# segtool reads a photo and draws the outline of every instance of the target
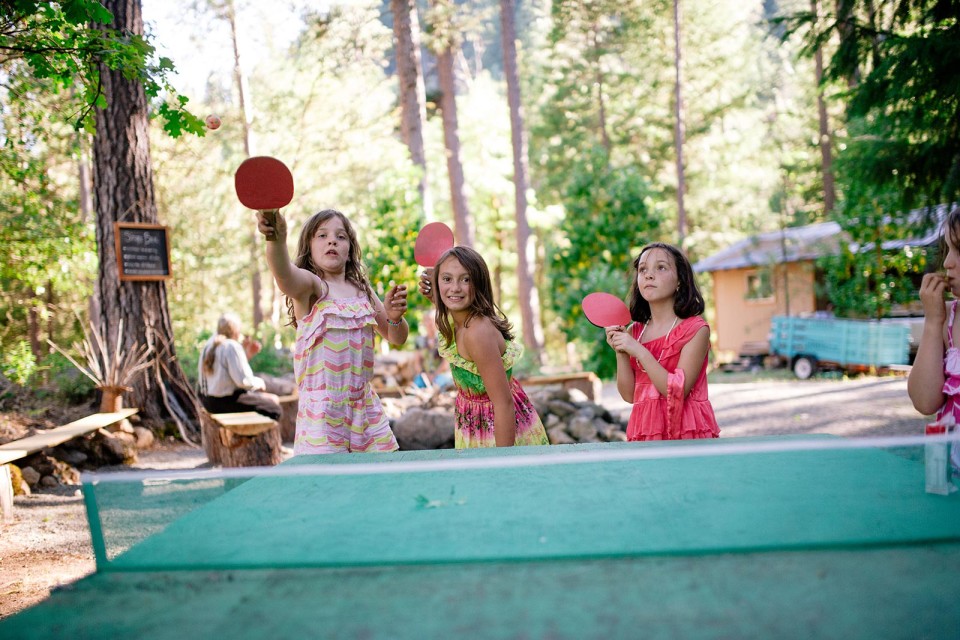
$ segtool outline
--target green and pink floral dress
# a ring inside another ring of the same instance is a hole
[[[457,449],[488,447],[495,447],[494,407],[474,362],[465,359],[458,353],[455,341],[449,345],[440,335],[439,354],[450,363],[452,377],[458,392],[455,404],[455,445]],[[512,368],[522,353],[523,347],[516,342],[508,341],[506,350],[501,359],[508,378],[516,412],[517,431],[515,441],[515,446],[532,445],[548,445],[549,441],[539,416],[521,385],[512,376]]]

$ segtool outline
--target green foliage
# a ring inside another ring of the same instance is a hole
[[[54,352],[44,358],[41,363],[39,368],[44,371],[49,382],[56,391],[57,395],[70,404],[77,404],[92,399],[95,389],[94,383],[88,378],[82,374],[61,354]]]
[[[844,0],[837,4],[836,13],[827,12],[818,19],[805,10],[780,19],[789,27],[785,37],[800,32],[810,56],[816,48],[838,42],[825,68],[825,76],[847,100],[847,131],[838,131],[840,155],[855,155],[858,162],[849,162],[838,178],[842,183],[896,196],[895,209],[906,210],[930,202],[952,202],[960,196],[960,77],[955,71],[960,67],[960,4],[949,0],[899,0],[878,6],[870,0]]]
[[[414,259],[413,250],[417,234],[424,223],[415,172],[412,168],[407,171],[396,171],[383,174],[366,194],[368,201],[362,208],[360,231],[365,264],[371,283],[381,300],[393,284],[405,284],[408,290],[408,307],[410,311],[433,308],[430,302],[416,292],[416,283],[419,277],[419,268]]]
[[[54,87],[68,89],[78,88],[83,105],[75,119],[74,127],[93,132],[93,108],[105,106],[105,99],[99,76],[99,65],[122,72],[125,77],[142,83],[148,99],[155,99],[162,93],[177,96],[167,76],[175,70],[171,61],[163,57],[154,62],[155,49],[145,37],[110,28],[114,18],[101,2],[90,0],[68,0],[56,3],[21,0],[0,5],[0,46],[6,54],[3,66],[8,67],[16,61],[25,62],[34,78],[49,81]],[[185,111],[186,98],[178,97],[158,109],[168,133],[175,137],[186,131],[199,134],[203,132],[202,121]]]
[[[868,191],[850,190],[843,209],[836,211],[833,217],[840,223],[844,236],[853,244],[841,243],[841,254],[821,258],[817,263],[824,273],[825,293],[833,304],[835,313],[842,317],[881,318],[887,315],[893,306],[906,304],[917,298],[916,285],[926,266],[925,252],[910,249],[884,250],[883,243],[891,240],[919,237],[923,219],[911,214],[897,212],[898,196],[889,194],[873,195]]]
[[[606,154],[599,148],[585,154],[576,166],[565,195],[564,204],[567,214],[560,225],[559,241],[549,250],[549,278],[550,306],[557,316],[564,334],[582,345],[585,354],[584,367],[604,377],[614,375],[616,367],[614,354],[606,344],[603,332],[590,324],[583,315],[580,306],[583,297],[592,291],[606,291],[625,298],[631,283],[630,269],[635,250],[652,240],[662,238],[659,232],[660,216],[650,208],[647,183],[632,167],[620,168],[608,166]]]
[[[278,331],[265,322],[259,327],[256,336],[263,346],[262,350],[250,360],[251,367],[255,372],[277,377],[281,377],[293,373],[293,358],[291,350],[276,345],[291,344],[295,338],[295,332],[291,326],[285,326],[282,330]],[[194,371],[198,371],[195,365]]]
[[[22,340],[17,342],[11,347],[6,349],[0,357],[0,372],[5,377],[20,386],[26,386],[30,378],[37,370],[38,365],[28,342]]]

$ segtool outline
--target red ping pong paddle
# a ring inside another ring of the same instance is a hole
[[[417,264],[423,267],[434,267],[442,254],[454,246],[454,235],[448,226],[441,222],[433,222],[425,225],[420,231],[415,242],[414,255]]]
[[[594,292],[586,296],[582,302],[582,308],[585,315],[592,324],[602,328],[612,326],[626,326],[633,322],[626,304],[622,300],[611,294],[600,292]]]
[[[235,172],[235,188],[238,198],[243,205],[251,209],[263,211],[266,219],[272,225],[276,224],[275,211],[289,204],[294,194],[294,187],[292,174],[283,162],[275,158],[267,156],[256,156],[244,160]],[[276,240],[276,234],[267,235],[267,240]]]

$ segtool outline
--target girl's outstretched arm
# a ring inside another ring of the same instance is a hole
[[[287,296],[293,300],[297,309],[308,309],[311,297],[317,292],[319,278],[315,275],[294,265],[290,258],[286,244],[287,234],[287,224],[285,219],[277,210],[275,225],[271,225],[267,220],[262,211],[257,211],[258,230],[267,237],[274,236],[275,240],[266,240],[266,256],[268,265],[276,281],[278,288]]]
[[[630,363],[630,355],[619,350],[614,345],[616,335],[626,333],[625,327],[607,327],[604,329],[607,342],[615,351],[617,360],[617,389],[623,399],[631,404],[634,402],[635,380],[635,375]]]
[[[930,273],[923,276],[920,291],[920,299],[923,305],[925,315],[923,330],[914,363],[908,376],[908,394],[916,410],[925,415],[934,414],[943,404],[944,366],[943,362],[946,342],[946,308],[943,297],[947,286],[940,274]]]
[[[516,437],[516,410],[502,359],[506,346],[503,338],[498,329],[487,318],[474,318],[469,324],[458,332],[458,348],[464,357],[474,362],[493,405],[494,415],[495,441],[497,446],[514,446]]]
[[[406,342],[409,332],[409,327],[404,317],[407,310],[407,293],[405,285],[394,285],[387,293],[382,303],[374,292],[374,302],[376,310],[377,332],[392,345],[401,345]]]

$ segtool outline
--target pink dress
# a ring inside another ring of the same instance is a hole
[[[681,350],[706,323],[700,316],[694,316],[683,320],[666,335],[643,344],[668,372],[668,397],[663,397],[634,358],[629,359],[635,378],[633,407],[627,429],[628,440],[666,440],[712,438],[718,437],[720,430],[708,398],[706,373],[707,369],[707,357],[694,385],[687,397],[683,395],[684,371],[677,368]],[[635,322],[631,330],[634,338],[639,340],[644,325]]]
[[[943,405],[936,414],[936,423],[946,426],[949,432],[954,431],[960,422],[960,350],[954,345],[953,336],[954,323],[958,301],[954,300],[951,304],[947,322],[948,346],[944,356],[944,383],[942,391],[946,399]],[[954,444],[950,447],[952,473],[953,477],[960,477],[960,446]]]
[[[398,449],[397,442],[382,409],[380,400],[369,384],[373,373],[375,310],[365,295],[335,300],[326,299],[317,301],[312,310],[298,323],[294,354],[294,368],[299,391],[299,405],[294,446],[294,455],[343,452],[394,451]]]

